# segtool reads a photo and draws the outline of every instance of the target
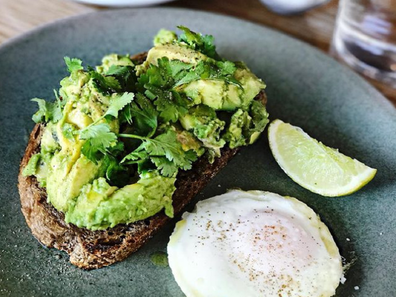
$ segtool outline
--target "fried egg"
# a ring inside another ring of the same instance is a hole
[[[168,260],[176,281],[187,297],[248,297],[253,296],[272,297],[329,297],[334,295],[343,275],[342,260],[337,246],[329,230],[312,209],[295,198],[285,197],[270,192],[233,190],[227,193],[199,202],[193,212],[184,214],[182,220],[177,223],[168,245]]]

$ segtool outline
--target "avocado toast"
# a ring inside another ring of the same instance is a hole
[[[226,61],[218,56],[211,36],[195,33],[181,26],[184,33],[178,37],[174,32],[162,30],[154,39],[154,46],[148,53],[132,56],[107,55],[98,67],[85,70],[78,59],[65,59],[71,76],[62,80],[56,103],[49,103],[37,98],[40,109],[32,118],[38,123],[33,130],[20,168],[19,187],[23,213],[35,237],[44,245],[69,252],[71,263],[86,269],[100,268],[122,260],[135,251],[162,226],[183,208],[235,154],[240,146],[254,143],[269,121],[265,106],[264,84],[243,63]]]

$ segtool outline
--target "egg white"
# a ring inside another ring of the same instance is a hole
[[[251,296],[276,297],[332,297],[343,275],[341,256],[332,236],[326,226],[311,208],[294,198],[284,197],[270,192],[233,190],[225,194],[199,202],[193,213],[185,213],[182,220],[178,222],[168,245],[168,260],[176,281],[187,297],[247,297]]]

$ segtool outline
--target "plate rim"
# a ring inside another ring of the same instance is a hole
[[[189,11],[205,15],[209,15],[221,17],[225,20],[237,20],[242,22],[247,25],[247,29],[255,27],[258,29],[262,29],[269,32],[274,32],[275,35],[280,36],[280,38],[285,38],[285,41],[296,43],[306,49],[307,46],[314,50],[311,52],[317,54],[325,60],[323,63],[338,67],[340,66],[345,70],[339,69],[343,71],[347,71],[345,74],[359,76],[359,79],[356,78],[357,86],[363,88],[367,91],[370,91],[369,95],[376,95],[373,99],[372,104],[388,102],[392,108],[391,113],[395,115],[392,103],[371,85],[357,74],[348,68],[333,59],[313,46],[295,38],[288,36],[288,35],[263,25],[230,16],[210,12],[187,9],[176,8],[146,8],[142,9],[138,8],[133,8],[127,10],[131,11],[144,10],[157,11],[161,10],[174,11]],[[35,41],[39,37],[34,35],[41,32],[51,33],[52,30],[76,18],[78,19],[91,14],[113,13],[117,13],[116,10],[103,10],[101,11],[95,11],[82,14],[75,16],[63,18],[43,25],[25,33],[12,40],[6,44],[3,43],[0,47],[0,55],[9,50],[9,46],[14,46],[20,42],[24,42],[26,38]],[[384,113],[386,110],[386,105],[381,104],[380,108]],[[384,99],[379,99],[381,97]]]

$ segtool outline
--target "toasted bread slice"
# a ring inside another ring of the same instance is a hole
[[[28,163],[32,155],[39,152],[44,126],[37,124],[31,133],[25,153],[20,165],[19,182],[18,186],[20,195],[22,210],[27,223],[36,239],[47,247],[52,247],[65,251],[69,254],[71,263],[81,268],[88,269],[100,268],[121,261],[137,250],[163,226],[171,220],[163,211],[147,219],[126,225],[121,224],[107,230],[93,231],[64,222],[64,214],[56,210],[52,205],[48,203],[45,189],[40,187],[34,176],[23,176],[22,171]],[[201,158],[194,163],[192,169],[188,171],[180,171],[175,184],[177,188],[172,197],[175,216],[179,214],[183,209],[228,162],[236,154],[238,149],[223,148],[221,152],[221,157],[215,159],[214,163],[210,164],[206,158]],[[132,57],[134,61],[143,62],[147,54],[142,53]],[[265,93],[261,92],[255,99],[266,103]]]

